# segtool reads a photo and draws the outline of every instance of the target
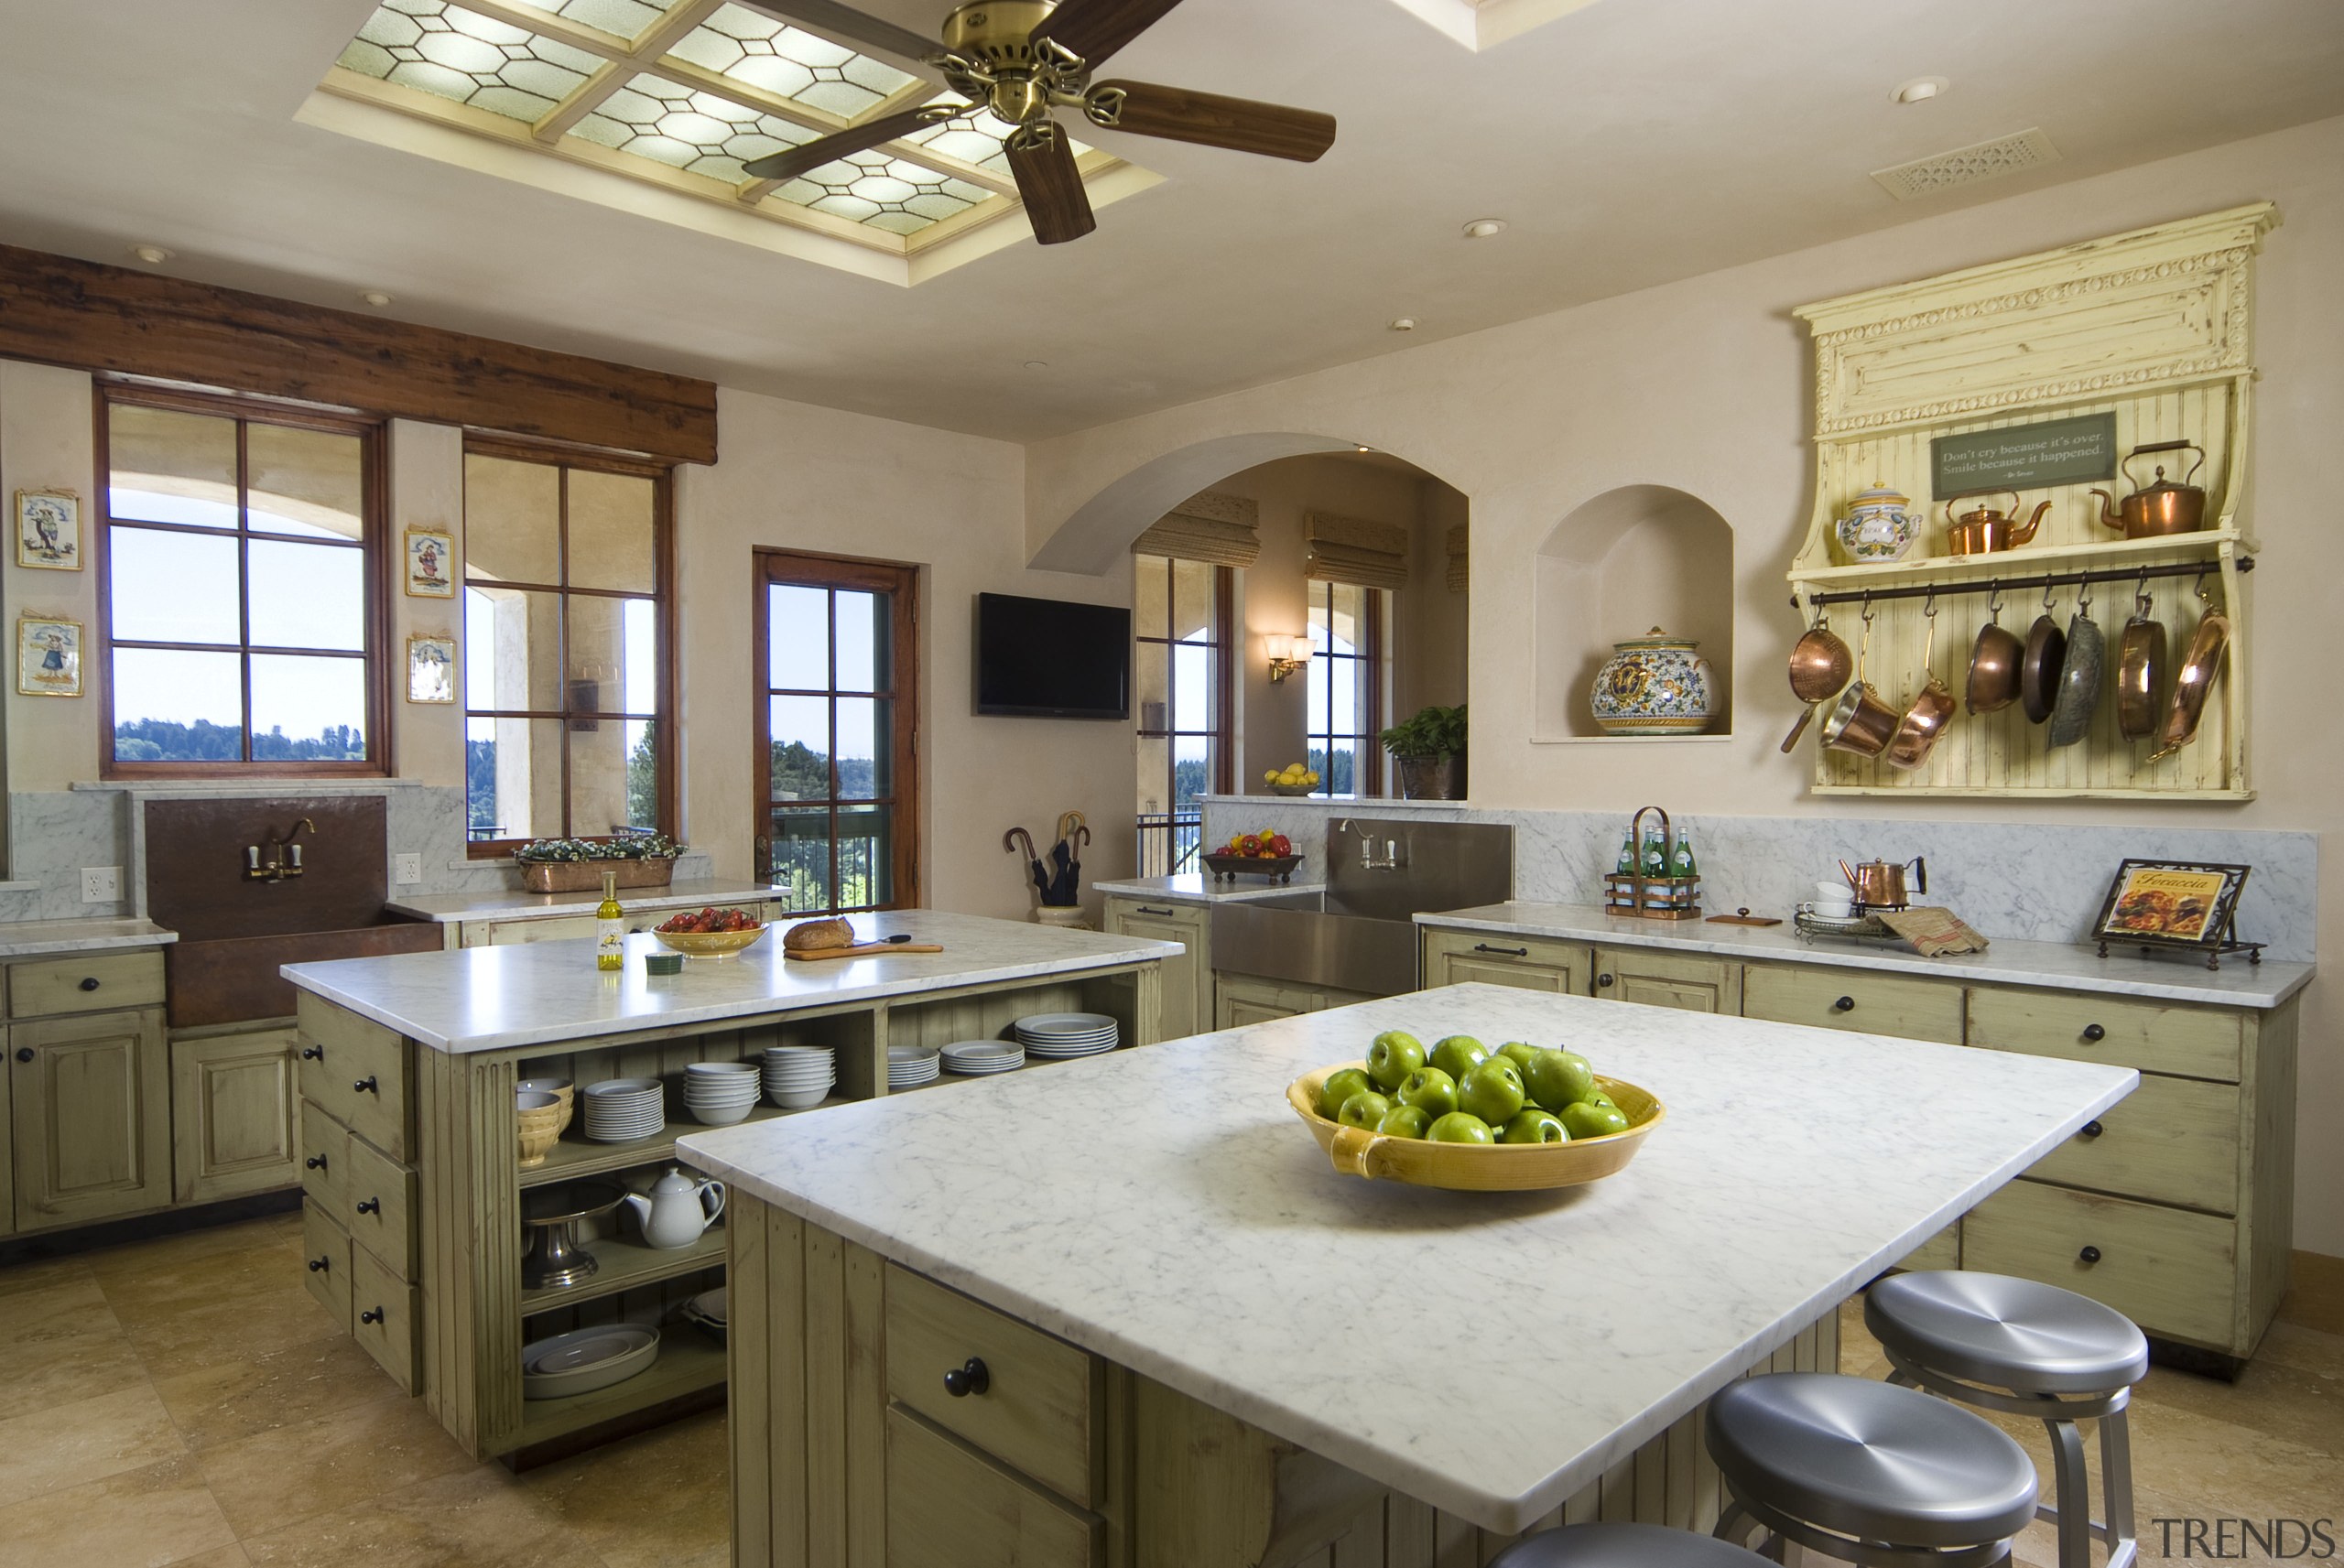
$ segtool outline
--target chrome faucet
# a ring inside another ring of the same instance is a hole
[[[1361,869],[1371,871],[1394,871],[1405,869],[1407,863],[1404,841],[1389,838],[1383,840],[1381,856],[1376,853],[1376,841],[1368,831],[1356,826],[1352,819],[1345,818],[1334,824],[1334,831],[1339,834],[1347,831],[1357,832],[1361,840]]]

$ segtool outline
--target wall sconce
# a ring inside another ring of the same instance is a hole
[[[1270,678],[1273,684],[1281,683],[1290,676],[1305,668],[1311,658],[1312,645],[1308,636],[1272,634],[1264,639],[1269,657]]]

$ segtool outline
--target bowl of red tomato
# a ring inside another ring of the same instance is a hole
[[[709,906],[696,912],[679,913],[652,929],[652,934],[662,946],[692,957],[729,958],[758,942],[766,932],[766,925],[743,910]]]
[[[1273,832],[1234,836],[1223,849],[1203,852],[1200,858],[1209,871],[1218,880],[1234,881],[1239,874],[1264,874],[1282,882],[1288,881],[1304,857],[1295,851],[1286,834]]]

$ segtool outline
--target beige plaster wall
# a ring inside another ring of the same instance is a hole
[[[24,568],[16,564],[13,540],[0,543],[0,572],[5,572],[7,788],[21,793],[62,790],[76,779],[95,777],[98,727],[94,654],[98,603],[96,572],[92,566],[95,524],[94,425],[92,377],[82,373],[0,360],[0,493],[27,489],[64,489],[81,498],[83,570],[71,571]],[[75,619],[84,626],[83,697],[76,699],[16,695],[16,620],[27,613]],[[7,526],[14,527],[12,501]]]
[[[2321,962],[2328,972],[2305,1001],[2296,1244],[2344,1255],[2344,1144],[2328,1133],[2328,1110],[2344,1100],[2344,1008],[2334,999],[2344,970],[2344,855],[2336,784],[2344,750],[2334,730],[2310,722],[2344,657],[2344,534],[2333,526],[2334,446],[2344,423],[2344,317],[2334,294],[2344,271],[2344,120],[2331,120],[1940,216],[1865,236],[1045,442],[1029,449],[1028,547],[1067,554],[1058,525],[1125,477],[1185,449],[1254,432],[1371,444],[1427,469],[1470,496],[1473,520],[1472,795],[1480,806],[1623,809],[1655,796],[1689,811],[2294,828],[2323,833]],[[2259,265],[2257,430],[2243,516],[2262,540],[2264,569],[2254,574],[2253,766],[2261,797],[2248,805],[1963,801],[1829,803],[1806,794],[1806,758],[1778,756],[1774,745],[1795,713],[1780,663],[1796,632],[1783,577],[1810,514],[1810,359],[1791,308],[1802,303],[2258,200],[2274,200],[2284,216]],[[1704,746],[1693,769],[1664,749],[1535,744],[1531,557],[1558,521],[1589,498],[1633,483],[1675,486],[1718,511],[1735,529],[1736,734]]]

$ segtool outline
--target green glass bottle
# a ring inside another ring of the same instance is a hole
[[[1642,858],[1643,873],[1646,878],[1657,879],[1667,875],[1667,849],[1666,842],[1657,829],[1649,829],[1644,838]]]
[[[1669,875],[1677,879],[1690,879],[1698,875],[1698,865],[1689,843],[1687,829],[1679,828],[1677,842],[1669,860]]]
[[[1622,876],[1633,876],[1636,871],[1638,858],[1633,828],[1624,837],[1615,866],[1615,874]]]

